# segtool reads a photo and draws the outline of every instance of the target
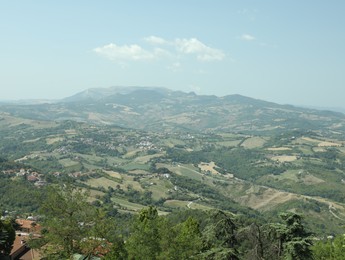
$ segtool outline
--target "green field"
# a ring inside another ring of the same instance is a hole
[[[95,178],[87,180],[87,182],[86,183],[92,187],[99,188],[97,187],[102,187],[106,189],[109,187],[111,187],[115,188],[119,183],[116,182],[108,179],[104,177],[100,177],[102,178]]]
[[[251,149],[256,148],[262,147],[265,144],[266,140],[262,137],[252,137],[247,139],[240,145],[243,146],[245,148]]]

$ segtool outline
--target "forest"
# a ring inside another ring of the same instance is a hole
[[[32,237],[28,242],[31,248],[39,250],[45,259],[69,259],[76,254],[82,254],[88,259],[95,257],[102,259],[298,259],[341,259],[345,251],[345,242],[343,234],[329,239],[317,237],[305,228],[303,217],[297,213],[289,212],[283,212],[279,214],[280,221],[269,223],[259,218],[250,218],[244,215],[231,213],[220,210],[212,210],[208,211],[185,209],[162,215],[154,206],[145,207],[136,214],[124,214],[112,209],[105,203],[92,203],[88,201],[89,191],[81,188],[77,188],[69,184],[50,185],[41,197],[39,211],[42,217],[40,221],[42,228],[40,237]],[[3,218],[0,223],[0,252],[5,256],[10,250],[14,237],[14,230],[16,226],[11,218]]]

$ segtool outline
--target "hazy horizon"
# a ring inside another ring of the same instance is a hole
[[[88,1],[61,1],[56,2],[32,1],[3,3],[0,12],[0,29],[2,40],[0,44],[0,68],[2,72],[0,79],[1,100],[61,99],[91,88],[118,86],[154,86],[187,92],[193,91],[198,94],[222,96],[236,94],[282,104],[331,108],[345,108],[342,101],[345,94],[345,32],[342,27],[345,22],[345,1],[326,2],[321,0],[291,1],[278,2],[273,0],[257,1],[198,1],[194,0],[165,2],[132,0],[123,2],[113,1],[98,2]]]
[[[54,102],[62,100],[73,96],[83,92],[89,90],[89,89],[85,89],[85,90],[75,93],[69,96],[64,97],[59,99],[39,98],[23,99],[0,99],[0,102],[5,103],[12,103],[25,102],[25,104],[35,104],[40,101],[45,102],[49,101]],[[328,107],[317,106],[309,105],[311,106],[300,104],[287,103],[283,103],[275,102],[274,100],[270,100],[258,99],[264,101],[276,103],[282,105],[290,105],[303,108],[308,108],[320,110],[329,110],[337,112],[345,113],[345,107],[336,107],[332,106]],[[91,88],[90,89],[104,89],[118,87],[122,88],[131,87],[153,88],[163,88],[165,87],[145,86],[110,86],[112,87]],[[223,97],[228,95],[214,95],[218,97]],[[179,90],[172,90],[175,91],[181,91],[186,93],[189,91]],[[240,94],[235,93],[233,94],[227,94],[230,95],[242,95]],[[251,98],[256,99],[258,98],[247,96],[245,96]],[[173,89],[168,89],[171,90]],[[198,94],[201,95],[203,94]]]

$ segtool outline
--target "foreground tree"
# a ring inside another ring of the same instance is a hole
[[[199,224],[197,220],[193,217],[189,217],[188,219],[180,224],[178,224],[175,228],[177,231],[177,235],[175,241],[175,245],[176,243],[177,250],[176,254],[181,258],[179,259],[187,259],[193,256],[195,256],[200,252],[202,245],[201,233],[199,228]]]
[[[283,221],[283,223],[277,223],[269,225],[269,235],[272,239],[271,247],[270,249],[271,257],[275,257],[278,259],[282,258],[288,260],[302,260],[313,259],[313,255],[311,250],[312,242],[312,238],[310,233],[306,232],[302,223],[302,217],[295,213],[289,212],[284,213],[280,213],[280,217]]]
[[[248,226],[243,227],[238,233],[237,236],[237,240],[238,238],[240,245],[241,243],[241,250],[243,253],[243,259],[257,260],[268,259],[270,258],[266,256],[268,252],[267,248],[269,247],[268,244],[269,244],[263,233],[262,229],[261,225],[260,227],[257,223],[253,223]]]
[[[150,207],[142,209],[139,214],[134,221],[131,232],[130,236],[126,242],[126,247],[130,259],[157,259],[161,251],[160,243],[160,239],[158,219],[158,212],[156,208],[151,205]]]
[[[98,247],[106,245],[105,240],[107,229],[107,224],[104,213],[91,205],[87,200],[89,194],[81,189],[69,185],[65,185],[60,187],[56,186],[49,187],[46,198],[42,203],[41,212],[44,216],[43,226],[44,228],[44,236],[42,239],[35,241],[34,245],[42,249],[43,253],[50,259],[62,259],[71,257],[75,253],[82,253],[90,256]]]
[[[14,240],[15,240],[15,231],[12,225],[12,221],[10,219],[2,220],[0,218],[0,260],[2,255],[5,256],[10,254]]]
[[[326,260],[330,259],[335,260],[343,260],[345,255],[345,234],[341,235],[337,235],[334,239],[328,239],[324,241],[320,241],[316,242],[312,249],[314,257],[315,260]]]
[[[160,219],[159,227],[160,227],[160,238],[161,253],[157,259],[169,259],[173,260],[186,259],[198,259],[197,255],[200,253],[202,246],[202,235],[200,231],[199,223],[196,219],[192,217],[188,217],[185,221],[179,223],[174,226],[165,218]]]
[[[210,223],[205,229],[203,233],[204,237],[203,247],[203,252],[199,255],[201,259],[224,259],[235,260],[239,259],[239,253],[237,249],[237,241],[235,232],[236,230],[236,226],[230,216],[222,211],[217,211],[211,215],[209,223]]]

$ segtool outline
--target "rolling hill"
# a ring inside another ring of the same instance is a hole
[[[0,157],[17,164],[31,175],[36,172],[39,178],[48,183],[63,180],[91,189],[92,198],[124,212],[136,212],[145,205],[155,204],[163,215],[175,208],[194,208],[201,209],[218,208],[241,214],[255,215],[262,214],[267,218],[274,218],[279,211],[290,210],[304,214],[311,229],[320,233],[338,232],[339,227],[345,223],[345,148],[344,130],[345,116],[340,113],[282,105],[233,94],[225,97],[203,96],[160,88],[131,88],[91,89],[62,100],[43,104],[4,104],[0,106]],[[15,174],[14,170],[8,168],[0,163],[6,173]]]
[[[282,132],[293,129],[298,129],[318,131],[330,134],[345,133],[345,115],[341,113],[296,107],[289,105],[282,105],[237,95],[230,95],[222,97],[213,96],[197,95],[193,92],[187,93],[160,88],[142,87],[114,87],[112,88],[100,88],[90,89],[56,102],[32,105],[20,105],[16,104],[0,106],[1,110],[15,116],[39,120],[70,120],[95,124],[114,125],[130,128],[152,131],[180,131],[225,132],[223,131],[250,133],[261,133]]]

